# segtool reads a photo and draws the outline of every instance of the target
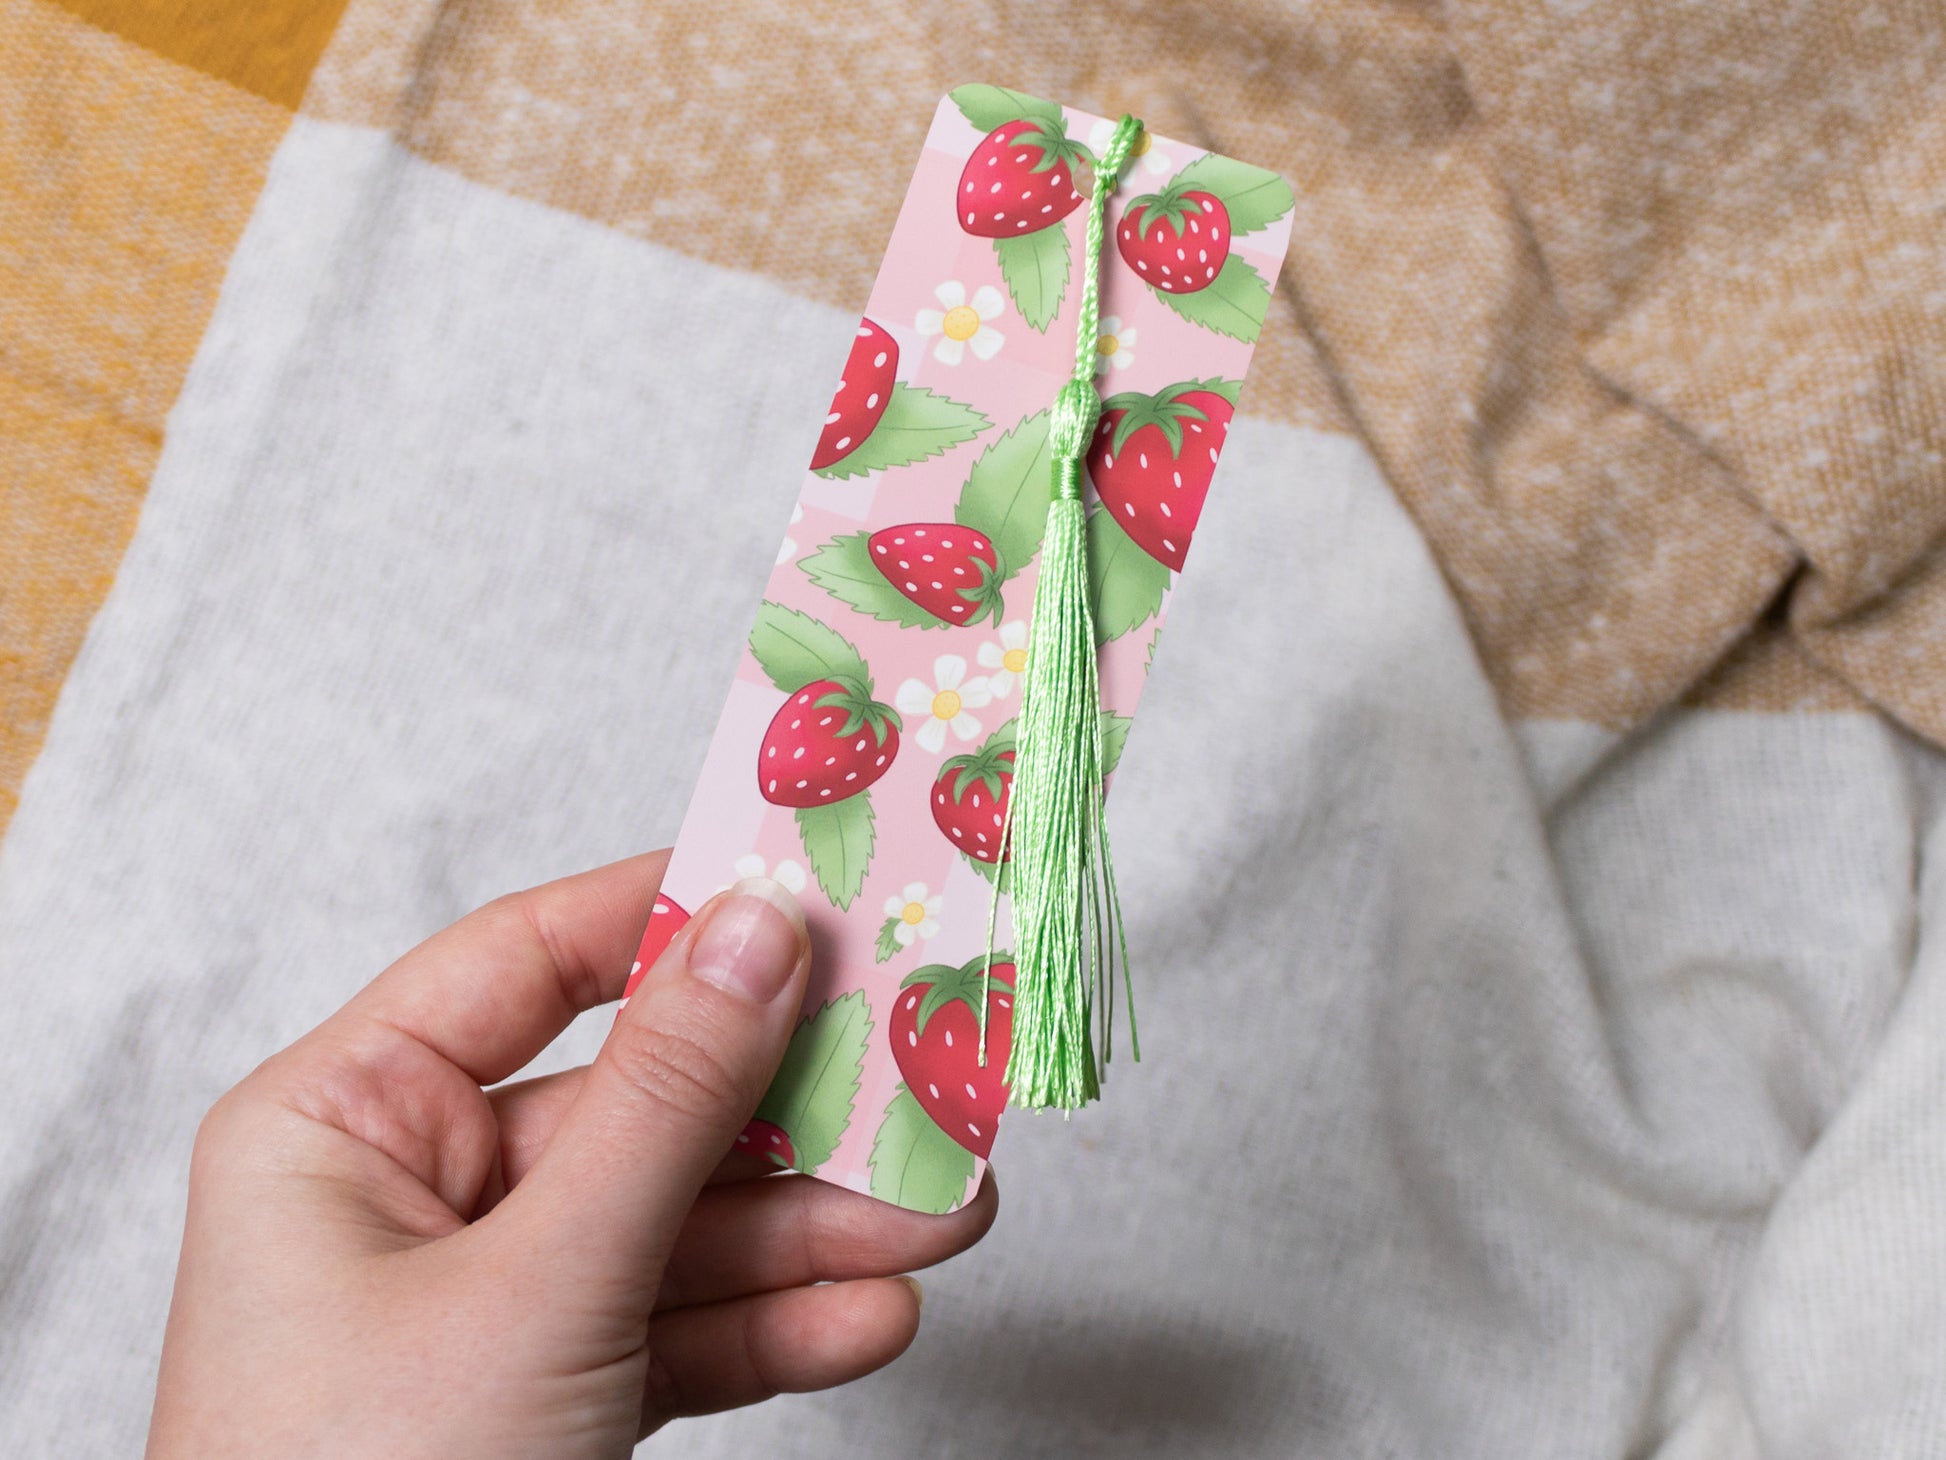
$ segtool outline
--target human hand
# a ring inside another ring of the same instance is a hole
[[[911,1342],[920,1316],[917,1286],[893,1275],[943,1260],[978,1241],[997,1211],[991,1177],[963,1210],[944,1218],[915,1214],[803,1176],[749,1179],[756,1165],[727,1153],[779,1063],[803,997],[810,955],[800,911],[776,883],[747,881],[705,905],[645,978],[591,1066],[486,1092],[533,1059],[577,1013],[618,996],[667,859],[658,852],[495,901],[408,953],[324,1024],[258,1068],[212,1108],[195,1141],[187,1222],[148,1446],[152,1460],[239,1455],[617,1457],[668,1419],[844,1383],[885,1365]]]

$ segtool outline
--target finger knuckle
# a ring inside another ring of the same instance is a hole
[[[667,1026],[639,1028],[612,1042],[612,1056],[624,1080],[643,1097],[681,1117],[697,1121],[711,1119],[741,1100],[745,1082],[733,1065],[705,1036],[687,1029]]]

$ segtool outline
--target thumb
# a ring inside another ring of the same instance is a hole
[[[574,1100],[533,1168],[489,1219],[519,1230],[527,1251],[575,1252],[572,1278],[586,1279],[610,1302],[638,1287],[645,1314],[679,1228],[706,1180],[749,1118],[778,1067],[801,1004],[809,965],[809,944],[802,912],[792,895],[778,883],[762,878],[743,880],[705,905],[651,968],[617,1019]]]

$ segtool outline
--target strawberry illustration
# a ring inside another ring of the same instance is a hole
[[[811,463],[812,471],[821,471],[841,459],[866,439],[879,422],[892,398],[899,355],[897,342],[880,326],[869,319],[861,319]]]
[[[912,1096],[941,1131],[978,1158],[989,1155],[1008,1090],[1002,1079],[1009,1056],[1014,967],[1009,954],[994,954],[990,969],[984,954],[956,969],[945,964],[922,967],[904,978],[889,1024],[893,1056]],[[983,990],[986,1026],[986,1063],[981,1065],[981,1018]]]
[[[1074,184],[1072,165],[1086,155],[1084,147],[1070,139],[1060,118],[1027,117],[1006,122],[992,129],[974,151],[962,173],[958,193],[958,217],[964,232],[985,238],[1010,238],[1056,225],[1079,206],[1082,198]]]
[[[915,522],[834,537],[800,560],[801,570],[832,596],[873,619],[918,628],[949,628],[1003,618],[1002,589],[1036,555],[1045,521],[1049,460],[1047,411],[1030,416],[988,446],[974,463],[955,506],[953,522]]]
[[[1161,192],[1136,198],[1125,208],[1116,231],[1117,247],[1124,260],[1147,282],[1165,293],[1186,294],[1206,289],[1215,281],[1229,254],[1230,218],[1226,205],[1212,193],[1191,187],[1179,180]]]
[[[1122,393],[1105,400],[1098,430],[1087,454],[1087,469],[1101,502],[1117,526],[1151,558],[1169,568],[1181,570],[1234,409],[1235,385],[1225,381],[1192,381],[1170,386],[1154,395]]]
[[[850,675],[815,679],[796,690],[774,716],[759,747],[758,772],[761,795],[772,804],[791,807],[817,807],[857,795],[878,780],[891,765],[899,746],[899,716],[891,707],[872,699],[869,684]]]
[[[666,895],[657,895],[624,990],[623,1003],[631,996],[648,970],[662,954],[690,917],[690,913]]]
[[[762,1157],[780,1169],[795,1169],[797,1164],[796,1152],[787,1134],[773,1123],[760,1119],[752,1119],[735,1138],[734,1149]]]
[[[996,864],[1008,860],[1010,853],[1001,840],[1011,794],[1014,761],[1013,726],[1011,721],[973,753],[947,759],[929,793],[934,821],[956,848],[981,863]]]
[[[868,542],[869,561],[897,591],[934,618],[946,624],[974,624],[991,615],[997,623],[1001,606],[1000,587],[1005,578],[994,543],[973,529],[953,523],[914,523],[888,527],[870,535]]]

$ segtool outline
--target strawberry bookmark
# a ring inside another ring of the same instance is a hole
[[[630,987],[701,903],[742,876],[771,875],[798,894],[814,934],[813,986],[775,1082],[737,1144],[771,1161],[921,1211],[948,1212],[972,1195],[1006,1103],[1073,1108],[1096,1094],[1114,998],[1108,977],[1122,958],[1099,796],[1123,751],[1171,594],[1196,529],[1288,239],[1295,199],[1276,174],[1001,87],[972,84],[941,101],[803,479],[797,511],[759,607],[640,950]]]

